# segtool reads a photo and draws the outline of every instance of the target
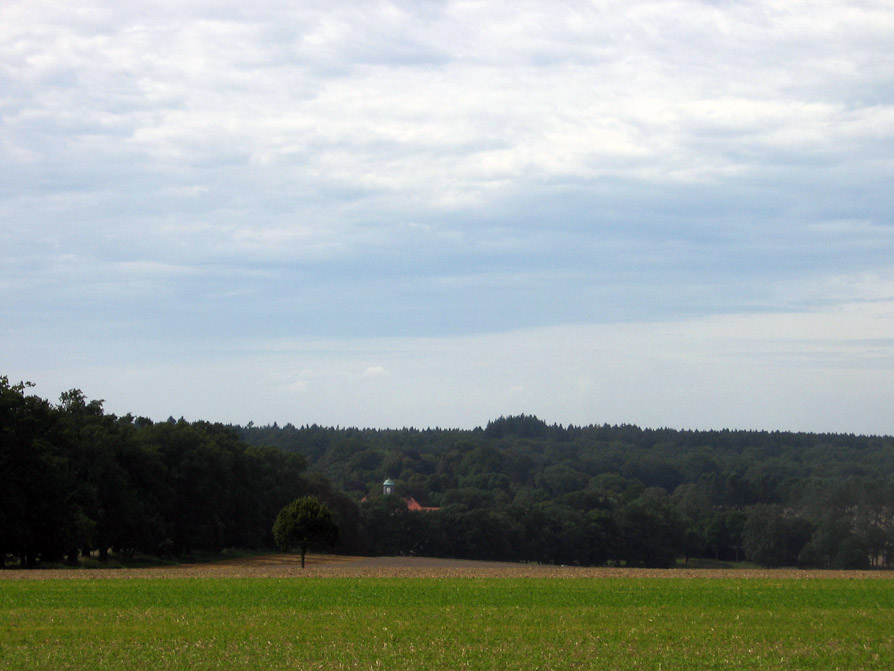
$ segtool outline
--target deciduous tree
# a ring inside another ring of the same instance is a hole
[[[330,509],[314,496],[306,496],[294,500],[280,511],[273,526],[274,537],[278,547],[284,551],[297,547],[301,555],[301,565],[304,569],[307,549],[312,546],[333,546],[338,540],[338,526],[333,522]]]

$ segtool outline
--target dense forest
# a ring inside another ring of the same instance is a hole
[[[239,426],[111,415],[77,390],[67,391],[56,405],[29,393],[29,386],[0,379],[0,558],[25,566],[113,555],[125,561],[137,554],[159,555],[273,546],[272,525],[280,508],[299,496],[314,495],[327,504],[340,528],[340,551],[349,553],[404,554],[587,565],[669,566],[693,560],[832,568],[887,568],[894,565],[894,438],[810,433],[651,430],[625,425],[557,426],[526,415],[499,418],[478,429],[381,430],[311,426]],[[397,494],[383,495],[383,480],[393,479]],[[413,499],[428,510],[410,510],[407,500]]]
[[[103,560],[111,553],[126,561],[137,553],[156,555],[182,555],[198,551],[219,551],[225,548],[274,547],[272,524],[281,507],[300,495],[317,495],[339,512],[348,550],[357,552],[358,507],[344,496],[332,490],[325,480],[307,475],[305,457],[270,447],[248,446],[232,428],[216,424],[170,420],[156,423],[148,419],[104,414],[101,401],[89,401],[76,389],[63,394],[57,406],[27,392],[28,384],[11,385],[5,376],[0,379],[0,556],[26,566],[65,561],[75,564],[80,556],[94,555]]]
[[[523,415],[500,418],[477,430],[369,430],[287,426],[243,427],[239,432],[246,442],[273,446],[305,456],[310,467],[361,504],[362,519],[371,531],[369,550],[381,554],[420,554],[551,563],[665,566],[694,557],[733,562],[745,559],[765,566],[793,565],[830,568],[890,567],[894,562],[894,438],[779,432],[647,430],[632,426],[557,426]],[[411,497],[437,512],[408,511],[402,497]],[[398,496],[382,496],[383,478],[394,479]]]

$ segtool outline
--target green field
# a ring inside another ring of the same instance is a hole
[[[894,582],[888,580],[622,579],[457,578],[175,579],[128,579],[0,580],[0,669],[118,669],[122,670],[217,669],[602,669],[894,669]]]

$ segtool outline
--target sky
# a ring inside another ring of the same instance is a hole
[[[502,415],[534,414],[550,423],[894,434],[894,39],[892,2],[702,0],[324,2],[195,0],[140,2],[5,0],[0,4],[0,375],[36,383],[33,393],[52,400],[75,387],[113,413],[257,424],[474,428]]]

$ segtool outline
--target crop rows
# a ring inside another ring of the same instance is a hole
[[[458,669],[894,669],[894,590],[889,580],[656,579],[424,578],[355,578],[305,579],[249,578],[0,581],[0,669],[393,669],[447,668]]]

